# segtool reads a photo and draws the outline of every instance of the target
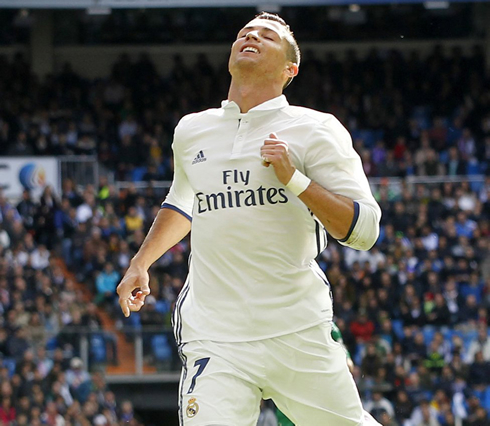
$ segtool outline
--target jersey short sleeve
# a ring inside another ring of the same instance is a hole
[[[172,149],[174,154],[174,175],[172,184],[169,192],[162,204],[162,208],[170,208],[178,211],[191,220],[194,202],[194,193],[189,183],[187,176],[181,163],[182,153],[186,143],[185,128],[186,118],[184,117],[177,126],[174,133],[174,140],[172,145]]]
[[[356,249],[367,250],[375,243],[379,233],[379,223],[381,216],[381,211],[371,192],[368,181],[363,169],[361,159],[352,146],[352,141],[349,133],[337,119],[330,115],[326,115],[324,121],[313,130],[305,160],[305,172],[308,177],[333,193],[345,196],[354,200],[354,220],[347,236],[338,242]]]

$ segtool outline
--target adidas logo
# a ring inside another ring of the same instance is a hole
[[[197,154],[197,155],[192,162],[192,165],[206,161],[207,159],[204,154],[202,150]]]

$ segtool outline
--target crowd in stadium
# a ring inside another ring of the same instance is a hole
[[[488,81],[485,77],[484,58],[481,47],[475,46],[471,55],[465,56],[458,47],[447,53],[439,46],[425,59],[413,52],[407,57],[394,50],[382,55],[374,49],[362,60],[351,50],[342,61],[330,53],[319,59],[310,51],[305,51],[300,74],[286,93],[291,103],[308,106],[332,112],[351,130],[369,176],[448,175],[480,173],[489,161],[490,143],[490,120],[488,116]],[[79,77],[67,64],[61,72],[42,83],[29,73],[29,67],[20,53],[10,62],[0,57],[0,89],[3,95],[0,119],[0,155],[44,155],[97,154],[101,162],[111,170],[116,169],[119,180],[171,180],[170,145],[174,128],[179,118],[186,113],[218,105],[226,96],[229,79],[226,64],[211,64],[204,55],[199,55],[193,65],[186,65],[180,56],[175,56],[172,70],[166,77],[159,76],[148,55],[143,54],[135,60],[124,54],[114,65],[111,76],[104,80],[88,81]]]
[[[350,51],[344,60],[330,54],[321,59],[306,51],[300,75],[286,92],[290,102],[334,113],[350,130],[368,176],[383,178],[375,191],[383,212],[380,240],[370,252],[356,252],[332,242],[318,260],[333,287],[336,321],[355,363],[354,374],[367,408],[385,426],[449,426],[459,424],[481,426],[490,425],[490,340],[488,336],[490,297],[490,179],[475,182],[465,178],[440,184],[393,184],[389,177],[424,176],[466,176],[490,174],[490,81],[480,48],[465,56],[457,49],[447,53],[438,47],[425,59],[414,53],[407,57],[394,50],[383,56],[374,50],[363,60]],[[107,362],[117,362],[117,343],[112,334],[103,332],[98,310],[109,310],[118,320],[118,324],[169,325],[169,313],[186,275],[189,244],[185,239],[153,266],[152,297],[143,311],[124,321],[117,309],[115,287],[142,241],[161,202],[151,186],[139,193],[134,186],[117,191],[104,176],[98,186],[79,187],[69,179],[63,182],[62,194],[55,194],[48,187],[37,201],[26,190],[21,200],[11,201],[0,195],[0,314],[1,392],[0,423],[37,425],[137,424],[130,402],[117,403],[100,373],[87,374],[74,334],[80,325],[101,332],[108,349]],[[20,54],[10,61],[0,57],[0,156],[94,154],[118,180],[168,180],[172,178],[171,142],[173,128],[183,114],[215,105],[226,96],[228,81],[224,64],[210,64],[202,54],[194,66],[186,66],[178,55],[169,76],[159,76],[145,54],[136,60],[122,56],[107,79],[87,82],[66,66],[62,72],[42,82],[30,74],[29,67]],[[75,279],[89,289],[94,299],[86,302]]]

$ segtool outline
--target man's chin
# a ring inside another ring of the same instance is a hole
[[[234,61],[234,62],[230,68],[230,71],[232,75],[234,74],[238,74],[244,71],[257,70],[257,62],[250,58],[242,58]]]

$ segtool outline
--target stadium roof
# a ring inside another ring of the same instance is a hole
[[[384,4],[407,3],[421,3],[425,0],[312,0],[0,0],[0,8],[39,8],[44,9],[57,8],[61,9],[108,8],[164,8],[203,7],[255,7],[265,10],[282,6],[308,6],[319,5],[358,4]],[[448,0],[432,0],[431,3],[436,3],[447,4]],[[467,0],[449,0],[449,2],[467,2]],[[475,0],[484,2],[489,0]]]

